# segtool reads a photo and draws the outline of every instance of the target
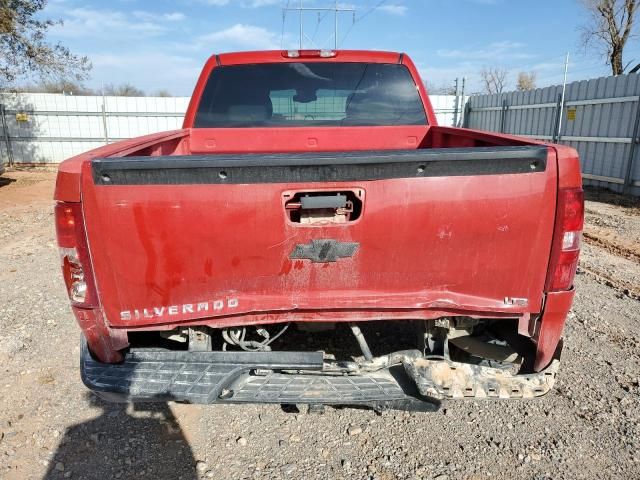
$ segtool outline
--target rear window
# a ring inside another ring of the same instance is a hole
[[[262,64],[223,66],[214,69],[205,87],[195,120],[195,128],[230,127],[345,126],[377,126],[422,125],[427,123],[424,109],[415,84],[407,68],[399,64],[333,63],[299,63]]]

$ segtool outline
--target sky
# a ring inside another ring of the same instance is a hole
[[[609,75],[610,70],[595,48],[585,49],[581,44],[580,26],[586,22],[586,15],[576,0],[354,0],[352,3],[338,2],[341,8],[356,10],[339,13],[338,21],[338,46],[345,49],[369,49],[405,52],[415,61],[425,82],[439,86],[452,85],[456,78],[467,77],[467,92],[482,91],[479,74],[482,67],[500,67],[508,70],[508,86],[514,89],[518,71],[536,71],[538,87],[562,83],[566,52],[570,54],[569,81]],[[298,47],[300,18],[297,11],[288,11],[283,17],[283,6],[299,6],[299,0],[50,0],[43,16],[64,20],[64,24],[51,29],[50,39],[68,46],[75,53],[88,56],[94,66],[86,86],[99,89],[104,84],[129,83],[149,93],[165,90],[174,95],[190,96],[203,63],[213,54],[232,51],[293,48]],[[303,16],[304,48],[334,48],[334,13],[305,12]],[[625,61],[640,63],[640,41],[634,38],[628,46]],[[333,0],[303,0],[305,8],[333,6]]]

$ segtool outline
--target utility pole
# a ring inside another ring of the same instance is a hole
[[[466,77],[462,78],[461,100],[461,111],[459,124],[455,126],[457,127],[465,125],[464,124],[465,111],[466,107],[465,97]]]
[[[567,52],[565,61],[564,76],[559,113],[558,128],[556,134],[556,138],[558,142],[560,139],[562,124],[563,117],[563,113],[565,102],[566,87],[569,62],[569,52]]]
[[[299,7],[289,7],[282,9],[285,16],[287,11],[297,11],[299,14],[299,47],[302,51],[304,44],[304,36],[305,38],[303,23],[303,12],[334,12],[334,48],[338,49],[338,39],[339,13],[350,12],[355,15],[355,8],[340,7],[337,0],[334,0],[334,4],[333,7],[303,7],[303,0],[299,0]]]
[[[454,114],[454,118],[453,125],[457,127],[458,119],[459,97],[459,80],[458,76],[455,80],[455,93]]]
[[[103,129],[105,142],[105,146],[109,144],[108,125],[106,111],[106,101],[105,96],[104,81],[101,85],[102,101],[102,105],[101,109],[103,124]]]

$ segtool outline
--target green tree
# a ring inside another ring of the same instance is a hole
[[[87,57],[74,55],[67,47],[60,44],[47,41],[47,34],[51,27],[62,24],[61,20],[44,19],[39,16],[40,12],[47,6],[47,0],[0,0],[0,87],[6,88],[11,85],[17,80],[24,82],[37,77],[42,81],[49,81],[65,79],[79,81],[86,78],[91,68],[91,64]]]

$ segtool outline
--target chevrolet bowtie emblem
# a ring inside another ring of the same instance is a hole
[[[290,259],[305,259],[310,260],[314,263],[322,263],[335,262],[340,258],[345,258],[352,257],[356,252],[360,243],[341,242],[331,239],[322,239],[320,240],[311,240],[309,244],[298,244],[290,255]]]

